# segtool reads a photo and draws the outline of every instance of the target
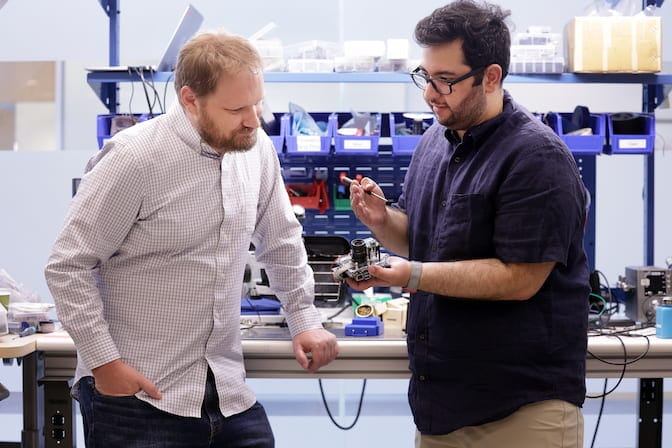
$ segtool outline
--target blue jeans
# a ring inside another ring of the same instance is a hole
[[[84,377],[79,382],[79,402],[84,425],[85,444],[87,448],[123,447],[130,448],[271,448],[275,446],[272,430],[263,406],[257,402],[249,409],[239,414],[224,418],[219,409],[217,394],[212,373],[208,372],[205,397],[200,418],[182,417],[159,410],[134,396],[122,397],[111,397],[100,394],[95,388],[94,377]]]

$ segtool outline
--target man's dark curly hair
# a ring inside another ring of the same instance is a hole
[[[436,9],[428,16],[419,21],[415,29],[415,40],[420,46],[427,47],[439,45],[452,42],[456,40],[462,40],[465,63],[473,69],[485,67],[491,64],[499,64],[502,69],[502,81],[508,73],[510,60],[510,49],[511,37],[506,21],[511,12],[489,3],[478,3],[472,0],[456,0],[442,7]],[[476,78],[476,85],[482,81],[482,74]]]

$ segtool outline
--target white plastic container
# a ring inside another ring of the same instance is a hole
[[[8,312],[8,320],[20,323],[25,322],[30,326],[38,327],[40,321],[50,321],[49,310],[53,309],[55,304],[27,302],[15,302],[10,304]]]

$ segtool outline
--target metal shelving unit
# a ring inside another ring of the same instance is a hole
[[[562,74],[515,74],[507,75],[506,83],[570,83],[579,84],[588,83],[611,84],[639,84],[644,86],[643,110],[650,113],[664,100],[663,85],[672,85],[672,74],[624,74],[620,73],[598,74],[560,73]],[[264,76],[266,82],[273,83],[375,83],[402,84],[411,82],[408,73],[392,72],[344,73],[306,73],[266,72]],[[144,70],[140,72],[125,72],[94,71],[87,74],[87,81],[112,114],[116,109],[116,91],[118,83],[135,82],[141,82],[140,73],[148,80],[156,82],[168,82],[172,80],[172,73]]]
[[[672,73],[656,74],[645,73],[639,74],[624,74],[620,73],[598,74],[560,73],[562,74],[515,74],[507,76],[506,83],[531,83],[554,84],[570,83],[577,84],[595,83],[604,84],[638,84],[643,85],[642,112],[652,113],[664,99],[664,85],[672,85]],[[412,82],[407,73],[389,72],[345,73],[305,73],[267,72],[264,76],[267,83],[352,83],[403,84]],[[117,112],[117,95],[118,83],[141,82],[140,72],[94,72],[87,74],[87,82],[112,114]],[[644,249],[643,264],[652,265],[654,258],[653,248],[654,236],[653,218],[654,202],[654,155],[645,156],[644,177],[645,181],[644,196],[645,205],[644,222]],[[595,188],[596,160],[594,155],[582,155],[576,159],[580,163],[586,185],[595,199],[596,193]],[[594,206],[591,210],[590,221],[592,225],[587,229],[587,244],[591,266],[595,266],[595,226]],[[144,79],[156,82],[171,82],[173,73],[146,70],[141,72]],[[108,2],[116,4],[114,0]]]

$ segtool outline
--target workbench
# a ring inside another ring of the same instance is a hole
[[[0,448],[13,446],[27,448],[69,448],[75,445],[74,405],[69,392],[76,365],[76,351],[72,340],[65,331],[21,337],[10,335],[0,337],[0,358],[21,358],[23,367],[23,396],[24,406],[22,444],[0,444]],[[387,330],[382,336],[366,337],[345,337],[341,328],[332,329],[338,338],[340,352],[338,358],[315,374],[305,372],[295,360],[288,329],[268,326],[241,330],[246,369],[248,378],[365,378],[376,379],[409,377],[405,336],[401,331]],[[672,377],[672,339],[657,339],[649,328],[647,337],[618,337],[602,335],[589,337],[587,361],[587,376],[594,378],[613,378],[617,377],[640,378],[639,448],[659,448],[662,443],[662,408],[663,402],[662,379]]]

